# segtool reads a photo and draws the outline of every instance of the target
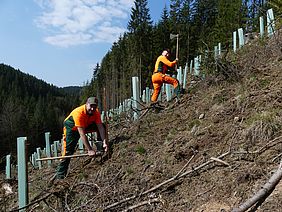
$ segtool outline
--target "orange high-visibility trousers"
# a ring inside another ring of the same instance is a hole
[[[154,73],[152,76],[152,81],[154,89],[154,91],[152,95],[151,100],[152,102],[156,102],[158,98],[158,96],[160,92],[162,84],[165,83],[173,85],[173,86],[175,89],[178,85],[179,84],[177,79],[174,78],[164,74],[160,73]]]

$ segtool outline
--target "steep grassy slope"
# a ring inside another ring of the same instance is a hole
[[[45,203],[41,202],[31,205],[30,210],[37,211],[60,211],[64,205],[65,211],[127,211],[135,207],[134,211],[229,211],[249,198],[262,187],[278,167],[281,159],[282,145],[282,48],[282,38],[281,33],[267,41],[256,41],[240,50],[237,55],[227,55],[228,61],[235,61],[231,67],[225,62],[227,69],[219,70],[218,77],[209,77],[190,86],[189,91],[184,94],[180,102],[172,107],[172,103],[167,103],[168,109],[163,110],[151,109],[136,123],[129,122],[124,118],[110,126],[110,138],[113,150],[112,157],[100,164],[99,159],[91,161],[83,159],[73,159],[71,163],[71,171],[67,179],[55,183],[50,189],[45,184],[54,172],[54,168],[45,169],[39,173],[36,169],[30,171],[31,199],[46,197]],[[261,206],[260,211],[281,211],[282,205],[282,187],[281,182]],[[234,75],[227,75],[229,68],[238,72]]]

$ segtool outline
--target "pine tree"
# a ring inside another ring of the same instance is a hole
[[[166,4],[165,6],[162,13],[161,19],[158,23],[154,29],[155,34],[154,39],[154,51],[155,49],[154,55],[156,56],[165,48],[169,48],[170,46],[170,36],[171,30],[170,32],[171,27],[171,23],[169,18],[169,14]]]
[[[131,11],[131,18],[128,24],[129,35],[129,39],[131,46],[130,54],[133,55],[131,68],[134,70],[133,75],[138,76],[141,82],[141,86],[143,89],[146,85],[147,71],[147,66],[152,59],[152,39],[151,41],[152,33],[152,22],[147,4],[147,0],[134,0],[134,6]]]
[[[191,44],[193,43],[191,37],[191,13],[191,5],[192,1],[190,0],[184,0],[183,3],[182,7],[180,11],[179,23],[180,27],[180,33],[179,46],[185,48],[180,48],[180,53],[181,57],[180,61],[188,62],[189,60],[190,55],[195,51],[193,51],[193,47]]]
[[[237,30],[240,26],[240,21],[241,23],[240,16],[240,12],[242,9],[242,0],[227,1],[223,0],[219,0],[218,3],[218,11],[217,13],[215,26],[213,30],[213,37],[214,42],[213,45],[217,45],[218,42],[221,42],[223,45],[223,49],[227,49],[231,47],[230,46],[232,41],[232,32]]]

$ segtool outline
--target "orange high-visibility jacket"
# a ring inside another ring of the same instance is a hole
[[[155,65],[154,73],[156,73],[160,72],[164,74],[165,74],[168,69],[168,67],[172,67],[176,64],[176,60],[172,62],[168,60],[165,56],[162,55],[158,57],[156,62]]]
[[[68,127],[66,128],[70,128],[73,130],[77,130],[77,127],[81,127],[86,128],[93,123],[99,124],[102,123],[100,113],[97,107],[96,111],[92,114],[94,115],[88,115],[86,112],[86,105],[84,104],[74,109],[64,121],[64,125]]]

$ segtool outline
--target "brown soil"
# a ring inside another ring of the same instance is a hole
[[[231,66],[225,62],[225,70],[221,62],[218,67],[217,77],[208,77],[204,80],[196,81],[182,97],[181,101],[177,103],[166,103],[166,110],[151,109],[137,122],[133,123],[127,120],[125,114],[118,120],[110,124],[110,140],[112,144],[112,155],[101,164],[99,158],[91,161],[84,159],[73,159],[71,163],[70,174],[65,180],[54,183],[53,187],[48,187],[47,183],[54,172],[54,168],[39,170],[30,170],[30,203],[46,196],[46,199],[30,206],[27,211],[64,211],[95,211],[130,211],[133,205],[132,211],[192,211],[197,212],[228,211],[238,206],[251,197],[264,185],[277,169],[281,160],[282,144],[282,48],[282,37],[281,32],[271,39],[254,41],[243,48],[236,54],[227,55],[227,61],[238,61]],[[263,202],[258,211],[282,211],[282,186],[280,182],[270,196]],[[10,210],[17,205],[17,200],[11,201],[12,197],[7,197],[10,202],[7,206]],[[227,152],[229,153],[218,161],[214,159]],[[175,179],[161,185],[159,184],[175,177]],[[238,71],[235,75],[231,73],[230,69]],[[158,185],[152,192],[146,192]],[[210,161],[206,166],[199,166]]]

